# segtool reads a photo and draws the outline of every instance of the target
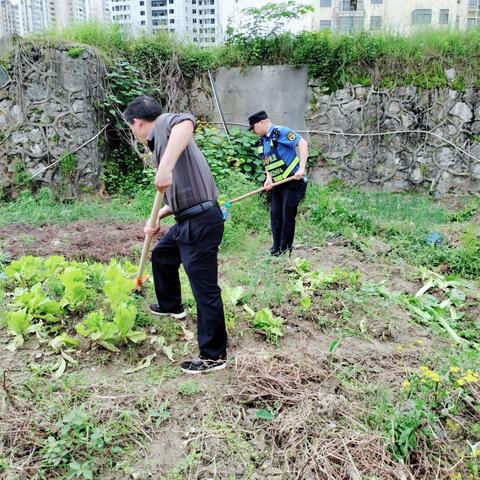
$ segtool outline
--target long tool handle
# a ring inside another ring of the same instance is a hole
[[[230,200],[229,203],[232,204],[242,200],[256,194],[267,190],[266,187],[261,187],[234,199]],[[288,182],[293,180],[294,178],[293,176],[280,181],[276,182],[272,184],[272,188],[276,187],[277,186]]]
[[[147,234],[144,241],[142,252],[138,269],[136,277],[137,281],[141,280],[144,270],[149,251],[152,238],[152,235]],[[157,191],[153,205],[150,217],[148,222],[150,227],[155,226],[163,200],[164,193]]]

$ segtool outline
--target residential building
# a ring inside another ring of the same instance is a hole
[[[167,31],[175,34],[180,38],[188,40],[205,45],[222,42],[223,36],[219,20],[220,0],[110,0],[110,11],[111,21],[122,25],[133,34],[150,33],[155,33],[159,31]]]
[[[17,0],[18,6],[12,5],[17,12],[19,34],[23,35],[30,32],[37,32],[54,27],[58,27],[62,28],[75,23],[93,20],[97,20],[103,22],[108,22],[110,18],[108,13],[110,0]],[[12,4],[12,0],[0,0],[4,4]],[[2,9],[0,17],[1,23],[5,15]]]
[[[478,20],[480,16],[480,0],[342,0],[317,0],[315,7],[315,26],[321,30],[326,29],[346,33],[356,30],[364,29],[369,30],[386,30],[393,33],[409,34],[419,29],[439,27],[456,28],[463,30],[479,26]]]
[[[51,20],[54,12],[50,1],[46,0],[20,0],[19,8],[20,10],[21,35],[25,34],[29,32],[39,32],[52,26]]]
[[[0,0],[0,38],[7,38],[13,35],[21,33],[20,17],[19,13],[19,9],[18,5],[14,5],[10,0]]]
[[[87,12],[87,16],[88,20],[96,21],[104,23],[110,22],[110,11],[109,7],[110,1],[108,0],[88,0],[86,3]]]

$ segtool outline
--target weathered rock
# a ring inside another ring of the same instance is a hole
[[[36,174],[66,153],[70,152],[90,139],[103,127],[101,113],[98,108],[98,102],[103,98],[104,80],[99,73],[104,71],[100,58],[93,50],[86,49],[82,58],[69,58],[66,47],[38,47],[26,49],[24,53],[28,58],[20,59],[16,68],[21,70],[22,78],[12,78],[12,82],[0,90],[0,128],[5,137],[0,139],[0,176],[0,187],[8,190],[15,178],[15,165],[19,163],[31,173]],[[100,185],[101,163],[104,154],[98,147],[98,143],[94,142],[76,152],[77,167],[76,172],[67,179],[61,179],[57,165],[40,174],[37,179],[51,186],[58,180],[76,183],[66,188],[73,192],[82,188],[97,189]],[[20,88],[23,92],[20,99],[18,94]]]
[[[427,130],[439,136],[416,133],[375,136],[353,137],[336,137],[320,134],[311,136],[320,147],[320,151],[329,160],[326,165],[320,164],[315,167],[315,177],[323,182],[336,176],[348,183],[361,184],[363,188],[396,191],[416,189],[423,185],[428,188],[433,181],[441,194],[450,190],[480,191],[479,164],[445,141],[441,137],[480,158],[480,143],[468,133],[480,136],[480,88],[470,88],[464,93],[447,88],[428,91],[418,90],[414,87],[403,87],[385,90],[366,89],[355,86],[336,92],[328,97],[322,94],[321,105],[309,111],[309,117],[306,121],[309,129],[342,131],[346,133],[364,132],[368,134],[401,130]],[[343,99],[339,109],[339,99]]]
[[[465,122],[469,122],[472,120],[473,116],[472,110],[470,106],[463,102],[457,102],[454,107],[450,110],[449,114],[459,117],[465,124]]]
[[[451,69],[447,69],[445,70],[445,74],[448,80],[451,81],[455,80],[456,76],[456,70],[452,68]]]

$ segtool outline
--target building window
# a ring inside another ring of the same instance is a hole
[[[340,11],[362,11],[363,9],[363,3],[358,0],[340,0],[339,5],[338,7]]]
[[[320,0],[320,7],[331,7],[332,3],[331,4],[331,0]]]
[[[141,23],[142,27],[143,26],[146,24],[145,20],[142,20]]]
[[[460,19],[460,18],[457,14],[455,22],[455,28],[458,29],[459,29]]]
[[[370,21],[370,29],[373,30],[381,30],[382,28],[382,16],[371,16]]]
[[[174,14],[174,9],[169,9],[169,14]]]
[[[175,22],[175,20],[174,19],[170,19],[169,22],[170,24],[174,24]]]
[[[440,9],[439,22],[440,25],[448,25],[449,23],[449,9]]]
[[[473,8],[473,10],[478,8],[478,0],[469,0],[468,5],[468,7],[471,11]]]
[[[325,30],[331,30],[331,21],[329,20],[320,20],[319,25],[319,29],[320,31]]]
[[[412,25],[417,26],[426,26],[431,25],[432,17],[432,10],[430,9],[417,9],[412,12]]]
[[[140,2],[140,6],[144,6],[144,0],[141,0]]]
[[[348,33],[349,32],[363,28],[363,19],[360,17],[349,16],[345,16],[339,18],[338,28],[340,32]]]
[[[193,9],[192,12],[192,14],[196,14],[197,13],[196,9]]]
[[[145,11],[141,11],[140,14],[141,16],[145,16]]]
[[[192,19],[192,23],[197,23],[197,19]]]
[[[474,29],[476,26],[476,18],[467,18],[467,30]]]
[[[371,3],[374,4],[383,4],[383,0],[371,0]]]

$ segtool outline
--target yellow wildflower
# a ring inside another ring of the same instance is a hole
[[[447,419],[447,425],[449,429],[453,432],[454,432],[460,429],[460,425],[459,424],[455,422],[450,419]]]
[[[461,386],[465,385],[467,383],[478,383],[479,381],[479,377],[478,373],[471,370],[466,370],[462,376],[456,381],[457,384]]]
[[[441,379],[439,375],[434,371],[428,368],[428,367],[423,366],[421,367],[422,373],[422,377],[425,379],[429,379],[436,383],[439,383]]]
[[[450,369],[450,373],[456,373],[460,372],[460,368],[455,366],[452,366]]]
[[[411,383],[409,380],[405,379],[402,383],[402,389],[406,390],[407,389],[410,387]]]
[[[453,480],[462,480],[462,475],[459,473],[453,473],[452,475],[451,473],[450,479]]]
[[[419,345],[423,345],[425,344],[424,340],[420,339],[419,339],[415,342]]]

